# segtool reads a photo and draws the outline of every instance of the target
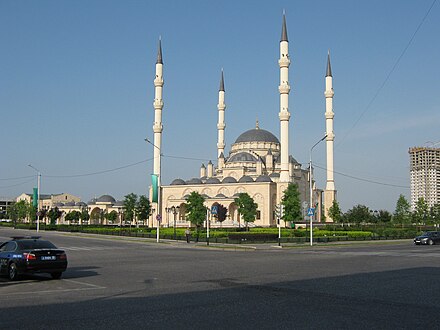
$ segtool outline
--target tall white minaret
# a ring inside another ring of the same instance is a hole
[[[279,117],[280,121],[281,153],[281,163],[280,182],[290,182],[289,169],[289,149],[288,145],[289,141],[289,121],[290,117],[289,108],[289,101],[288,101],[290,89],[288,73],[290,62],[288,51],[288,41],[285,14],[283,13],[282,31],[280,45],[280,57],[279,61],[280,71],[280,83],[279,87],[280,97],[280,108]]]
[[[218,122],[217,126],[218,130],[218,141],[217,145],[218,153],[218,159],[220,159],[220,156],[225,153],[224,152],[225,147],[224,132],[226,126],[225,123],[225,112],[226,106],[224,102],[225,100],[224,77],[223,73],[223,69],[222,68],[221,77],[218,98]],[[219,160],[218,165],[220,162]]]
[[[325,81],[325,91],[324,93],[326,101],[326,110],[325,114],[326,122],[326,131],[327,167],[327,178],[326,187],[324,193],[324,206],[325,204],[324,213],[327,221],[333,221],[329,217],[328,213],[328,209],[332,206],[333,202],[336,198],[336,193],[334,181],[333,152],[334,146],[334,139],[335,137],[333,127],[334,112],[333,111],[333,98],[334,94],[332,80],[332,74],[330,60],[330,55],[328,51],[328,57],[326,74]]]
[[[162,122],[162,118],[163,100],[162,95],[164,82],[163,79],[163,65],[162,56],[161,39],[159,39],[158,51],[156,65],[156,75],[154,80],[155,92],[155,98],[153,104],[155,112],[153,129],[154,135],[154,147],[153,174],[157,174],[159,181],[159,188],[161,183],[161,142],[163,127]]]

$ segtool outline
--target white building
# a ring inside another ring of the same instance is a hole
[[[169,185],[160,184],[160,170],[162,133],[163,133],[162,116],[164,102],[162,98],[164,85],[162,48],[160,41],[156,64],[156,75],[154,81],[155,90],[153,131],[154,135],[154,157],[153,172],[159,179],[160,190],[158,204],[154,206],[156,213],[151,219],[150,225],[156,226],[156,214],[164,215],[173,207],[179,207],[176,224],[186,227],[185,214],[185,204],[187,196],[194,191],[203,195],[208,209],[216,203],[224,205],[228,210],[228,219],[222,226],[236,226],[242,223],[233,199],[240,193],[247,192],[258,205],[257,218],[255,224],[259,226],[276,226],[275,206],[279,204],[289,183],[297,183],[302,204],[307,205],[310,199],[309,180],[309,170],[302,167],[289,152],[289,123],[291,115],[289,107],[289,94],[291,90],[289,79],[289,68],[291,61],[285,16],[283,15],[279,60],[280,80],[278,88],[280,96],[279,112],[274,112],[274,120],[280,120],[280,140],[274,134],[259,127],[258,120],[254,129],[247,130],[239,136],[231,146],[229,154],[225,153],[225,130],[226,126],[225,111],[226,110],[224,77],[222,70],[218,98],[218,120],[217,125],[218,135],[216,164],[210,161],[206,166],[202,164],[199,177],[186,180],[180,178],[176,179]],[[333,88],[329,54],[325,79],[325,111],[327,155],[327,183],[325,191],[314,188],[313,204],[318,204],[316,220],[321,221],[322,211],[326,212],[336,197],[336,192],[333,175],[333,143],[334,139],[333,126]],[[322,210],[322,196],[325,196],[326,205]]]
[[[409,148],[410,162],[410,177],[411,199],[411,206],[414,211],[415,205],[419,198],[423,197],[430,208],[432,205],[440,203],[440,148],[418,147]]]

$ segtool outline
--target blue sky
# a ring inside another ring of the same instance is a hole
[[[163,182],[168,183],[178,177],[185,179],[198,176],[200,164],[216,157],[217,128],[217,100],[220,72],[224,67],[226,96],[226,151],[241,133],[254,127],[257,116],[261,127],[279,136],[279,75],[278,58],[283,8],[286,12],[291,61],[290,80],[292,87],[290,95],[290,152],[306,168],[311,146],[324,135],[325,127],[324,80],[327,50],[331,52],[334,87],[335,135],[335,177],[339,200],[344,211],[356,204],[393,211],[399,194],[410,197],[408,148],[440,141],[440,64],[440,3],[435,3],[413,40],[409,42],[432,4],[432,0],[405,1],[125,1],[0,1],[0,95],[2,155],[0,165],[0,196],[14,197],[23,192],[31,192],[36,183],[35,172],[26,165],[31,164],[42,172],[42,193],[70,192],[86,201],[95,196],[110,194],[119,199],[131,192],[147,194],[152,168],[152,146],[145,143],[144,137],[152,138],[154,88],[153,84],[158,38],[162,37],[164,66],[163,159]],[[324,143],[313,149],[318,187],[325,185],[325,151]],[[121,167],[125,168],[98,174],[92,174]],[[366,181],[383,182],[386,186]]]

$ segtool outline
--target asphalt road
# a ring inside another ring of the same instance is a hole
[[[11,282],[5,278],[0,278],[0,329],[131,329],[135,327],[153,329],[316,329],[401,329],[419,327],[440,329],[438,318],[440,310],[440,246],[413,246],[410,240],[399,242],[377,242],[370,244],[327,245],[310,247],[306,245],[280,249],[266,245],[256,249],[243,250],[208,248],[192,244],[169,242],[157,243],[153,240],[105,238],[95,236],[43,232],[39,233],[67,252],[69,265],[61,280],[52,280],[47,275],[27,276],[17,282]],[[0,242],[12,235],[26,234],[31,232],[0,228]]]

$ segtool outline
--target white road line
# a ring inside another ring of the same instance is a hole
[[[93,284],[82,282],[76,281],[74,280],[62,279],[61,282],[68,282],[76,284],[83,286],[82,288],[66,289],[46,290],[36,291],[20,292],[8,293],[4,293],[4,295],[21,295],[40,294],[51,293],[68,292],[81,291],[97,289],[104,289],[107,287],[100,286]]]
[[[105,287],[93,284],[83,282],[67,279],[62,279],[62,281],[70,282],[82,285],[86,285],[97,289],[103,289],[107,287]]]

